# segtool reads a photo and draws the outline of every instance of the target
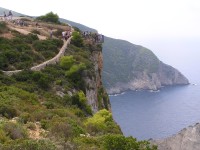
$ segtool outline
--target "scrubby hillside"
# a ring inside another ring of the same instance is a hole
[[[43,68],[33,72],[30,68],[52,58],[59,52],[60,48],[66,41],[61,40],[61,31],[69,26],[58,23],[48,23],[37,20],[39,27],[35,27],[36,20],[32,20],[19,18],[26,22],[27,26],[15,24],[15,22],[0,22],[0,59],[1,63],[0,82],[0,150],[16,150],[20,149],[35,150],[66,150],[70,149],[77,150],[87,150],[91,149],[100,150],[104,150],[118,149],[122,150],[133,149],[143,150],[148,149],[156,149],[156,147],[151,147],[147,141],[138,141],[132,137],[124,137],[119,127],[113,120],[110,110],[110,105],[107,93],[102,85],[102,79],[101,75],[103,62],[101,44],[94,42],[91,38],[84,39],[80,33],[70,28],[73,31],[71,41],[67,48],[63,57],[58,61],[51,65],[49,64]],[[53,37],[50,39],[47,31],[53,28]],[[6,75],[7,71],[14,71],[12,74]],[[46,39],[39,39],[40,35],[46,37]],[[22,69],[18,72],[14,72],[18,69]],[[33,30],[34,27],[39,30]]]

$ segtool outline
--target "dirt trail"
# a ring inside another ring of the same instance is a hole
[[[30,33],[31,33],[31,32],[21,28],[14,26],[13,26],[9,24],[8,27],[13,30],[15,30],[21,33],[21,34],[25,34],[26,35]],[[45,40],[48,38],[45,36],[37,34],[38,38],[41,40]]]

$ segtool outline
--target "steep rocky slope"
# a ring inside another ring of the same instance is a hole
[[[185,128],[178,133],[170,137],[164,139],[156,140],[152,141],[152,143],[157,144],[159,150],[199,150],[200,148],[200,124],[198,123],[193,126],[188,126],[190,127]]]
[[[103,47],[104,62],[103,79],[104,84],[109,94],[115,93],[119,93],[123,91],[130,90],[156,90],[163,86],[172,85],[177,85],[188,84],[189,82],[179,71],[174,68],[170,66],[165,64],[158,59],[153,52],[141,46],[130,43],[126,41],[108,38],[106,38]]]

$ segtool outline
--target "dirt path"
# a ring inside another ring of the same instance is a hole
[[[11,26],[9,23],[8,27],[13,30],[15,30],[21,33],[22,34],[28,35],[27,34],[31,33],[31,32],[21,28],[15,26]],[[38,38],[41,40],[46,40],[47,38],[48,37],[44,36],[37,34]]]

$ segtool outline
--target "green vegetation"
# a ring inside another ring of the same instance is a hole
[[[8,31],[8,27],[7,29],[6,24],[5,22],[0,22],[0,34],[4,33]]]
[[[74,31],[72,35],[73,37],[71,41],[71,43],[78,47],[83,47],[83,38],[81,36],[80,32],[75,31],[75,33]]]
[[[92,51],[88,47],[87,42],[83,40],[79,33],[74,33],[75,37],[62,58],[58,64],[48,66],[40,71],[32,71],[27,68],[33,64],[41,62],[54,56],[63,43],[61,40],[51,39],[40,41],[35,34],[24,35],[11,31],[13,36],[12,39],[0,38],[0,64],[2,70],[11,70],[23,68],[22,72],[15,74],[11,76],[7,76],[0,72],[0,150],[16,150],[20,149],[31,150],[60,150],[65,149],[82,150],[127,149],[136,147],[141,150],[153,150],[156,148],[149,146],[149,142],[139,142],[135,139],[131,137],[127,138],[123,136],[119,127],[113,120],[112,115],[109,111],[110,106],[108,96],[100,83],[97,90],[99,111],[95,114],[92,113],[92,106],[89,105],[86,97],[86,90],[91,90],[86,80],[95,79],[95,68],[92,57],[100,52],[98,51]],[[100,49],[100,45],[93,45],[92,49]],[[38,135],[33,137],[36,133]]]
[[[91,135],[95,135],[97,134],[101,135],[109,133],[113,133],[114,135],[114,133],[118,134],[116,133],[121,133],[119,126],[114,123],[112,118],[112,114],[108,111],[105,109],[98,111],[93,117],[87,119],[85,124],[88,129],[88,130]]]
[[[40,41],[37,36],[37,35],[33,34],[23,35],[15,31],[10,32],[15,36],[11,39],[7,39],[2,37],[0,37],[0,70],[8,70],[25,69],[29,68],[36,64],[38,64],[47,60],[54,57],[62,46],[63,44],[62,40],[54,39]]]
[[[45,15],[38,17],[37,16],[37,20],[40,20],[45,22],[49,22],[53,23],[60,24],[59,20],[59,16],[58,15],[53,13],[54,12],[50,12]]]

